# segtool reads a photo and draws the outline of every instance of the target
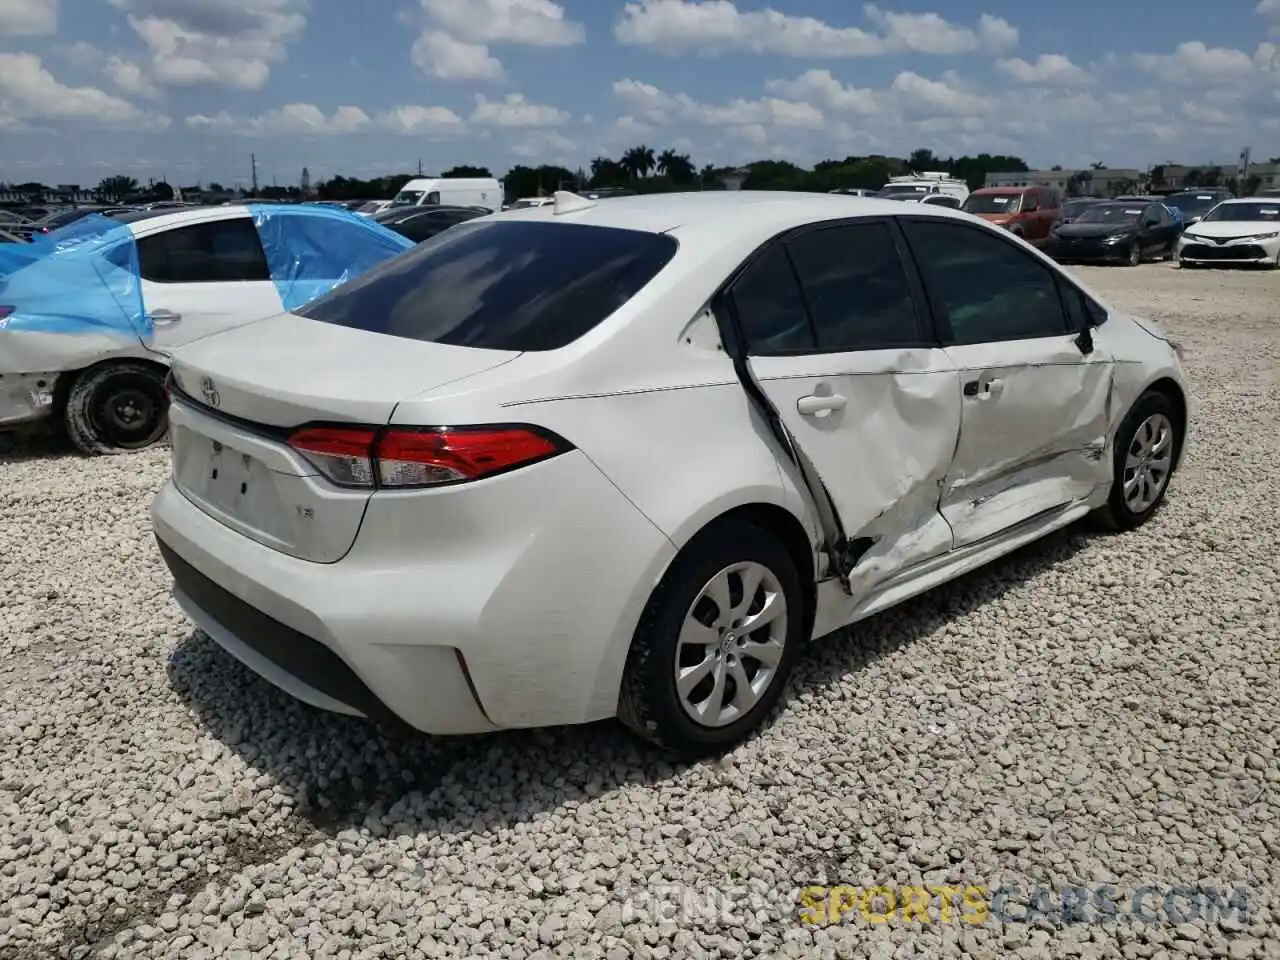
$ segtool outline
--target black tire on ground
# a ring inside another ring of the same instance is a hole
[[[1184,425],[1171,399],[1162,393],[1150,391],[1141,396],[1128,413],[1117,432],[1113,456],[1113,481],[1107,503],[1093,513],[1093,518],[1101,527],[1114,531],[1129,531],[1145,524],[1163,503],[1172,479],[1173,468],[1154,502],[1141,512],[1132,510],[1124,497],[1125,464],[1139,428],[1153,414],[1163,414],[1172,426],[1173,464],[1177,463],[1183,440]]]
[[[101,365],[82,372],[68,393],[63,416],[66,433],[77,449],[88,455],[102,455],[140,450],[161,440],[168,431],[167,398],[164,388],[163,373],[152,365],[131,361],[119,361]]]
[[[803,635],[805,593],[794,561],[782,544],[759,528],[733,519],[714,524],[696,536],[677,557],[651,595],[633,637],[620,692],[618,718],[642,738],[685,760],[723,753],[750,736],[763,723],[783,693],[798,650],[806,639]],[[697,723],[683,708],[675,683],[679,636],[686,617],[704,586],[718,573],[733,564],[750,561],[763,565],[777,578],[788,609],[784,645],[774,677],[752,709],[727,726],[713,727]]]
[[[1141,251],[1138,245],[1134,244],[1128,249],[1126,259],[1124,264],[1131,267],[1138,266],[1141,262]]]

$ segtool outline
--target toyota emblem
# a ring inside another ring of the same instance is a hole
[[[212,379],[206,376],[201,379],[200,384],[202,394],[205,402],[208,406],[217,408],[220,404],[220,397],[215,384]]]

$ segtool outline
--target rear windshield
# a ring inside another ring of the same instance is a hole
[[[317,321],[415,340],[508,351],[546,351],[566,346],[602,322],[640,291],[674,256],[677,241],[667,235],[605,227],[557,223],[475,220],[459,225],[339,287],[297,312]]]

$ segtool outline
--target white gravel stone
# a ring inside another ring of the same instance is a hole
[[[1192,452],[1159,517],[1137,534],[1110,538],[1074,529],[820,645],[799,664],[788,704],[770,729],[722,761],[672,767],[609,725],[455,740],[387,737],[363,723],[310,710],[261,682],[192,631],[167,598],[168,580],[151,538],[146,507],[168,470],[167,450],[83,461],[54,444],[15,442],[0,467],[0,957],[505,957],[592,958],[807,957],[1136,958],[1280,956],[1280,921],[1270,896],[1280,880],[1280,430],[1280,274],[1176,270],[1162,264],[1130,269],[1082,269],[1079,274],[1118,303],[1164,321],[1185,347],[1200,407]],[[1215,922],[1182,917],[1149,923],[869,924],[858,913],[827,929],[801,925],[793,890],[806,885],[1115,885],[1122,899],[1143,886],[1251,888],[1249,915]],[[672,913],[675,886],[698,898],[693,915]]]

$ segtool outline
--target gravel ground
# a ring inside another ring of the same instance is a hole
[[[610,725],[459,740],[389,739],[365,724],[311,710],[272,690],[191,631],[167,598],[167,577],[150,537],[146,506],[167,471],[166,451],[87,461],[37,443],[0,460],[0,957],[743,957],[1280,957],[1280,909],[1271,899],[1280,878],[1280,619],[1278,608],[1280,274],[1183,271],[1161,265],[1080,271],[1117,302],[1162,319],[1184,343],[1201,404],[1196,442],[1160,516],[1140,533],[1108,538],[1073,529],[821,645],[799,665],[789,703],[771,729],[726,760],[672,769]],[[921,885],[1115,886],[1122,916],[1139,887],[1155,885],[1147,916],[1097,924],[1021,916],[1013,906],[979,925],[958,921],[869,923],[857,910],[833,926],[801,923],[795,896],[805,884]],[[1247,912],[1198,918],[1163,906],[1164,890],[1194,886],[1248,890]],[[652,907],[674,884],[700,899],[671,920]]]

